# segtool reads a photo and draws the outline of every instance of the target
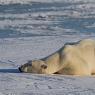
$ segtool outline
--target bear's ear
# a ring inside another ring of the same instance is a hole
[[[44,65],[41,65],[42,70],[43,69],[47,69],[47,65],[46,64],[42,64]]]

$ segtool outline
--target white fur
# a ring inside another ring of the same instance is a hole
[[[95,41],[90,39],[84,39],[86,40],[82,40],[76,43],[72,43],[64,45],[64,47],[60,49],[60,50],[49,56],[48,57],[41,60],[37,60],[32,62],[32,68],[31,66],[32,72],[31,72],[32,74],[33,70],[37,72],[38,73],[51,74],[56,73],[56,72],[60,74],[73,75],[91,75],[95,73]],[[47,68],[45,69],[41,68],[41,64],[42,65],[45,64],[47,65]],[[27,71],[28,73],[28,70],[24,70]]]

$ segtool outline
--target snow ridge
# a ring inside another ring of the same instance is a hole
[[[86,2],[84,3],[89,2],[95,2],[95,0],[0,0],[0,4],[17,4],[15,3],[27,4],[28,3],[29,4],[31,2],[74,2],[72,3],[81,2]]]

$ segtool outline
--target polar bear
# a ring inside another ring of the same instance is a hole
[[[72,75],[93,75],[95,72],[95,41],[91,39],[83,39],[85,40],[77,41],[79,42],[65,44],[61,49],[47,57],[42,59],[38,60],[29,61],[29,62],[25,64],[18,68],[22,72],[34,73],[43,74],[53,74],[58,73],[56,74]]]

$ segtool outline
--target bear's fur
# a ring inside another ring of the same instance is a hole
[[[32,73],[47,74],[53,74],[55,73],[69,75],[91,75],[95,73],[95,41],[90,39],[85,39],[80,41],[79,42],[66,44],[58,51],[51,55],[46,58],[40,59],[42,60],[37,60],[31,61],[23,65],[19,68],[21,70],[19,71]]]

